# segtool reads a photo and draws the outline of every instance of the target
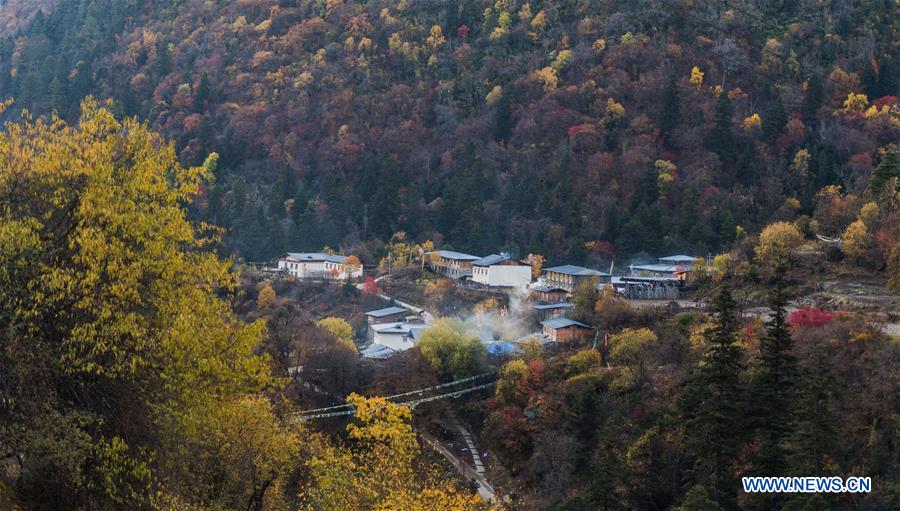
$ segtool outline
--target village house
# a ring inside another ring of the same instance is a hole
[[[517,288],[526,286],[531,282],[532,274],[531,265],[512,258],[507,254],[494,254],[472,261],[471,281],[491,287],[508,287]]]
[[[348,257],[323,253],[286,253],[276,259],[278,270],[301,279],[344,280],[348,278],[362,278],[363,270],[362,265],[352,266],[346,264]]]
[[[543,282],[548,284],[557,286],[570,292],[574,291],[582,282],[592,282],[596,284],[605,283],[610,281],[610,274],[591,269],[573,265],[564,265],[543,269],[542,278]]]
[[[576,306],[567,302],[559,302],[557,303],[549,303],[532,305],[532,308],[537,311],[538,321],[542,321],[553,318],[563,316],[567,311],[572,309]]]
[[[410,313],[406,308],[395,306],[385,308],[366,312],[365,314],[368,324],[380,324],[400,321]]]
[[[379,345],[386,346],[396,351],[403,351],[414,347],[416,341],[412,330],[423,330],[428,327],[423,323],[396,322],[376,325],[371,326],[374,332],[373,343]]]
[[[535,283],[534,283],[529,287],[532,297],[538,301],[550,304],[564,302],[569,299],[571,292],[556,285],[548,284],[540,281]]]
[[[629,266],[632,277],[668,278],[683,281],[687,280],[687,276],[692,271],[697,258],[684,255],[676,255],[659,258],[657,264],[638,264]]]
[[[674,265],[678,266],[679,265],[683,266],[687,269],[692,268],[698,258],[692,256],[682,255],[675,255],[659,258],[659,263],[662,264]]]
[[[372,339],[375,333],[374,326],[389,323],[393,323],[402,322],[410,313],[407,309],[402,307],[393,306],[376,310],[365,312],[368,326],[367,331],[367,338]]]
[[[542,334],[552,342],[567,342],[584,338],[591,334],[593,328],[583,323],[570,319],[562,317],[558,317],[547,320],[541,322],[542,330]]]
[[[672,300],[681,298],[681,291],[684,281],[671,277],[654,277],[632,276],[625,276],[621,277],[614,277],[612,284],[617,293],[629,299]]]
[[[637,264],[629,266],[631,276],[638,277],[670,278],[676,280],[685,281],[690,270],[681,265],[659,264]]]
[[[427,259],[429,268],[450,278],[459,279],[472,276],[472,265],[474,261],[481,259],[480,257],[463,253],[445,250],[438,250],[427,254]]]

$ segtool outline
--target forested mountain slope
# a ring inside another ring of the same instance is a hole
[[[537,250],[553,260],[596,261],[614,253],[626,256],[672,250],[700,253],[728,246],[742,231],[755,232],[774,219],[794,220],[822,209],[822,187],[839,184],[845,193],[865,194],[882,148],[898,141],[898,7],[895,1],[752,0],[697,2],[675,0],[581,1],[466,0],[454,2],[303,0],[237,1],[71,0],[0,42],[0,92],[35,112],[73,117],[84,94],[114,98],[120,112],[139,116],[174,140],[184,164],[197,164],[212,150],[222,154],[217,180],[197,206],[204,218],[230,228],[227,249],[255,261],[285,249],[351,248],[370,260],[395,230],[479,254],[506,248],[522,254]],[[832,236],[855,218],[855,211],[817,228]]]

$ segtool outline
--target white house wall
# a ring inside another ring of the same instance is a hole
[[[408,337],[406,332],[375,332],[373,340],[374,343],[386,346],[396,351],[403,351],[414,347],[414,343]]]
[[[532,274],[530,266],[510,265],[496,265],[488,267],[475,267],[473,270],[472,281],[493,287],[520,287],[527,286],[531,281]]]

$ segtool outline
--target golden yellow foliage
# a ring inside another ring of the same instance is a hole
[[[799,149],[797,152],[791,165],[791,170],[803,176],[807,176],[809,169],[809,164],[811,157],[810,152],[806,149]]]
[[[492,88],[492,90],[485,96],[485,100],[488,105],[492,105],[498,102],[501,97],[503,93],[503,89],[501,85],[497,85]]]
[[[704,73],[696,66],[694,66],[691,71],[689,82],[693,84],[698,91],[699,91],[702,86],[704,77]]]
[[[478,496],[462,488],[451,479],[439,476],[436,468],[422,462],[419,444],[410,423],[411,410],[378,397],[366,398],[351,393],[346,401],[356,408],[354,420],[347,428],[350,443],[345,446],[326,446],[307,464],[314,483],[300,493],[301,509],[335,511],[354,509],[423,511],[438,509],[466,511],[486,508]]]
[[[40,359],[41,365],[28,368],[28,388],[44,389],[47,405],[28,418],[30,424],[54,424],[53,443],[66,451],[53,454],[69,459],[84,470],[80,484],[103,481],[94,501],[102,508],[146,508],[152,499],[175,500],[190,508],[206,487],[205,501],[217,500],[224,507],[247,507],[250,493],[265,494],[254,477],[267,478],[268,493],[277,493],[285,459],[292,451],[293,437],[273,419],[266,402],[253,397],[280,383],[271,375],[268,357],[254,355],[264,333],[264,323],[241,323],[223,297],[236,286],[229,264],[208,250],[210,228],[189,222],[185,207],[197,194],[203,181],[211,178],[217,157],[213,154],[202,167],[184,168],[178,164],[173,146],[135,120],[118,121],[94,100],[85,100],[77,126],[69,126],[57,119],[7,124],[0,136],[0,303],[7,314],[0,344],[22,355],[17,364]],[[62,385],[79,391],[78,404],[52,394]],[[244,424],[252,417],[255,429],[227,428],[225,414]],[[216,434],[216,449],[205,451],[198,434]],[[190,472],[193,488],[174,486],[182,471]],[[42,431],[33,430],[33,441],[42,443]],[[227,464],[240,458],[240,468]],[[87,444],[85,449],[62,447]],[[151,481],[156,493],[148,494]]]
[[[608,98],[605,113],[605,119],[609,121],[614,121],[623,118],[625,115],[625,110],[624,106],[620,103],[616,102],[613,98]]]
[[[859,215],[859,219],[868,227],[874,226],[878,218],[879,214],[879,209],[878,205],[874,202],[866,202],[861,209]]]
[[[434,50],[441,46],[445,43],[445,38],[442,32],[440,25],[433,25],[430,30],[430,35],[426,38],[426,42],[431,49]]]
[[[856,259],[863,257],[871,245],[872,239],[865,223],[861,220],[856,220],[847,227],[843,234],[843,241],[842,250],[850,257]]]
[[[257,310],[264,310],[268,308],[275,302],[276,298],[276,294],[274,290],[270,284],[267,283],[261,287],[258,293],[257,302]]]
[[[759,243],[756,249],[756,257],[759,262],[765,264],[776,264],[787,261],[792,255],[794,251],[802,242],[803,238],[797,227],[790,223],[784,222],[774,222],[763,229],[760,235]]]
[[[856,93],[850,92],[843,103],[843,107],[842,111],[846,113],[856,113],[864,111],[868,105],[868,99],[866,95],[861,93]]]
[[[558,76],[556,70],[551,67],[545,67],[535,73],[537,77],[544,85],[545,89],[551,90],[556,88],[558,84]]]
[[[336,317],[327,317],[318,321],[316,325],[320,328],[326,331],[337,339],[337,340],[352,344],[353,336],[353,328],[347,321],[342,318]]]
[[[571,50],[565,49],[567,50],[561,50],[557,55],[552,64],[553,68],[558,71],[564,69],[571,61],[575,53]]]
[[[757,112],[743,119],[742,126],[745,131],[752,132],[757,132],[761,127],[761,117]]]

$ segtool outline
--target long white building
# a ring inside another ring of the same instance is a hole
[[[532,266],[503,254],[493,254],[472,262],[472,281],[491,287],[511,287],[515,288],[527,286],[532,280]]]
[[[297,278],[308,279],[342,280],[361,277],[363,273],[362,265],[352,267],[346,264],[348,257],[323,253],[287,253],[276,259],[278,269],[284,271]]]

